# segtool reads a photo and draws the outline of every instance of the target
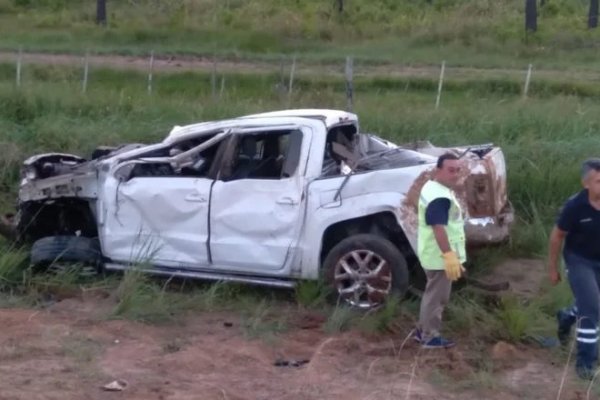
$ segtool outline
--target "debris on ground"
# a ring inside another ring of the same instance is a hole
[[[121,380],[115,380],[103,386],[102,387],[103,390],[110,391],[122,391],[126,389],[128,385],[127,381]]]
[[[288,366],[295,367],[299,367],[305,364],[309,363],[310,360],[306,359],[296,360],[291,360],[277,359],[274,364],[274,366],[281,367]]]

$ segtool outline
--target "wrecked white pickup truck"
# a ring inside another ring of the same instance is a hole
[[[434,147],[427,143],[400,147],[373,135],[360,133],[357,116],[346,111],[316,110],[286,110],[173,128],[162,142],[148,145],[132,144],[114,148],[98,148],[89,161],[74,155],[53,153],[34,156],[24,162],[16,216],[12,223],[18,240],[32,243],[31,260],[34,265],[48,265],[59,260],[89,264],[109,270],[124,270],[135,266],[149,273],[170,276],[251,283],[291,288],[300,280],[315,280],[322,276],[345,302],[364,309],[380,305],[391,293],[403,294],[411,283],[411,273],[420,269],[416,256],[416,209],[419,190],[432,173],[438,155],[449,150],[461,155],[466,165],[458,194],[466,211],[467,240],[471,244],[497,243],[507,239],[513,213],[506,195],[506,172],[502,150],[492,145],[446,149]]]

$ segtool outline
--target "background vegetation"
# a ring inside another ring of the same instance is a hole
[[[269,58],[278,53],[300,54],[305,58],[326,61],[350,54],[369,62],[438,63],[445,58],[451,65],[503,66],[522,67],[524,63],[533,62],[538,66],[568,68],[597,68],[597,32],[586,29],[589,0],[547,0],[538,10],[538,31],[526,37],[524,27],[524,1],[517,0],[345,0],[343,13],[338,11],[333,0],[136,0],[108,1],[108,23],[105,30],[95,27],[96,0],[0,0],[0,48],[11,49],[21,46],[28,50],[74,52],[90,48],[96,51],[135,54],[146,53],[153,49],[161,53],[211,54],[215,52],[233,57]]]

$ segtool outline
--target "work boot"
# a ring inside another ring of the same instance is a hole
[[[451,340],[438,336],[432,338],[428,341],[426,343],[422,343],[422,348],[425,349],[442,349],[449,348],[455,346],[455,343]]]
[[[570,336],[572,327],[576,321],[576,317],[569,313],[564,310],[559,310],[556,315],[558,326],[557,335],[560,342],[563,346],[567,344]]]

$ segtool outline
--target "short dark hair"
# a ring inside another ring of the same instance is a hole
[[[581,171],[581,175],[584,180],[587,177],[588,173],[592,171],[593,170],[599,172],[600,172],[600,158],[589,158],[582,163]]]
[[[437,163],[437,168],[439,169],[443,168],[444,161],[449,160],[459,160],[459,157],[454,154],[450,153],[445,153],[438,158]]]

